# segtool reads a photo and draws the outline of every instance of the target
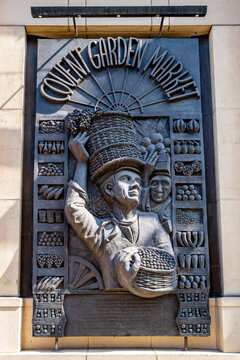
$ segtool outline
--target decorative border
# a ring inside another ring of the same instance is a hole
[[[63,294],[67,284],[68,278],[68,259],[67,254],[68,232],[68,224],[64,214],[64,206],[66,195],[68,180],[68,150],[63,144],[68,144],[67,134],[64,120],[62,116],[37,116],[35,124],[35,139],[34,184],[33,251],[33,293],[34,299],[33,332],[35,336],[44,336],[55,337],[64,336],[64,329],[66,322],[63,305],[64,296]]]
[[[202,125],[202,119],[200,114],[194,119],[187,118],[181,119],[171,116],[170,125],[171,151],[172,167],[172,183],[173,237],[174,252],[178,263],[178,286],[177,293],[179,301],[179,309],[176,321],[178,326],[179,334],[183,336],[210,336],[209,295],[210,282],[209,273],[209,262],[208,241],[207,218],[205,174],[205,166]],[[192,149],[191,141],[195,141],[201,144],[200,151],[191,153]],[[176,152],[176,143],[180,144],[181,150]],[[196,173],[193,164],[198,164]],[[196,189],[201,189],[201,196]]]

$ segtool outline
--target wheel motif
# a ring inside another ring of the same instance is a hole
[[[94,265],[87,260],[79,256],[69,256],[69,279],[68,290],[93,290],[104,289],[102,278],[99,272]]]

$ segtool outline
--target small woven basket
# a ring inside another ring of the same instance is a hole
[[[122,166],[129,166],[141,169],[143,166],[135,129],[134,124],[130,115],[121,113],[103,113],[95,115],[91,122],[91,126],[88,132],[89,138],[87,143],[87,147],[90,155],[90,175],[93,182],[95,182],[97,178],[111,170],[117,169]]]
[[[176,282],[176,265],[174,257],[165,251],[152,247],[141,247],[137,250],[141,260],[141,264],[137,274],[133,281],[133,285],[139,288],[151,290],[159,290],[167,288],[171,288]]]

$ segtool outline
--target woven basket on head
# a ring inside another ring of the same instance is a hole
[[[88,132],[89,138],[87,145],[90,156],[90,173],[92,181],[95,182],[100,177],[110,171],[114,171],[121,167],[132,167],[140,170],[143,168],[143,164],[136,135],[136,131],[132,119],[130,115],[121,113],[101,113],[103,114],[98,114],[92,119],[90,128]]]

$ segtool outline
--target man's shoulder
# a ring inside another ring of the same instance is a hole
[[[158,215],[156,213],[150,212],[143,212],[139,211],[138,213],[139,215],[139,219],[148,220],[148,221],[151,220],[155,220],[153,221],[157,220],[158,222]]]
[[[142,228],[143,233],[151,234],[155,234],[154,236],[157,234],[158,237],[162,237],[166,235],[168,236],[165,230],[160,222],[157,214],[152,212],[139,212],[139,225],[141,230]]]

